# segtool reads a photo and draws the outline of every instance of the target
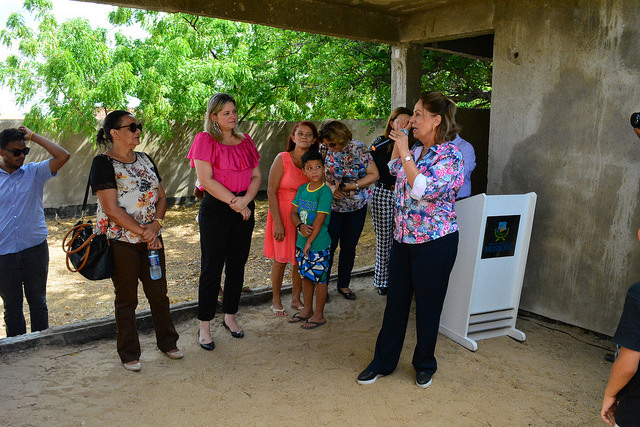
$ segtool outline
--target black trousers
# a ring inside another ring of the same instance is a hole
[[[355,211],[349,212],[338,212],[332,211],[328,227],[328,231],[331,238],[330,255],[328,274],[328,278],[331,273],[334,260],[335,251],[340,244],[340,252],[338,264],[338,276],[336,285],[337,289],[349,287],[356,254],[356,248],[366,220],[367,205]]]
[[[390,374],[397,367],[404,341],[413,294],[416,298],[416,330],[417,340],[412,362],[416,371],[425,371],[432,374],[437,370],[437,363],[434,354],[438,333],[440,317],[446,294],[450,274],[456,258],[459,237],[457,231],[438,239],[420,244],[410,244],[400,243],[394,240],[389,261],[389,283],[386,306],[382,325],[376,344],[374,358],[368,367],[371,371],[385,375]]]
[[[48,309],[46,301],[46,289],[49,259],[49,251],[47,242],[45,239],[42,243],[15,253],[0,255],[0,293],[4,306],[4,318],[7,337],[17,336],[26,333],[26,323],[23,311],[23,300],[25,296],[29,305],[31,324],[31,332],[41,331],[48,328]]]
[[[205,192],[199,211],[199,220],[201,255],[201,272],[199,282],[198,320],[209,321],[215,317],[217,297],[220,287],[223,268],[225,273],[223,301],[222,312],[230,314],[237,314],[239,301],[244,281],[244,269],[250,250],[252,234],[255,222],[254,212],[255,206],[253,200],[249,205],[251,216],[247,221],[243,220],[242,215],[234,211],[225,203]]]

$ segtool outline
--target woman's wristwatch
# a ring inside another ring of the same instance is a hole
[[[158,221],[162,229],[164,226],[164,219],[162,218],[156,218],[153,220]]]
[[[303,223],[301,222],[297,224],[296,227],[297,230],[300,231],[300,228]]]
[[[413,159],[411,155],[408,155],[402,158],[402,163],[404,163]]]

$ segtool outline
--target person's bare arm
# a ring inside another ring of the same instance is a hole
[[[197,177],[202,187],[211,195],[217,199],[227,204],[231,204],[232,201],[236,196],[223,185],[212,177],[212,167],[210,162],[199,160],[194,160]]]
[[[43,147],[52,157],[49,161],[49,166],[52,174],[56,174],[59,169],[67,162],[70,157],[69,152],[57,144],[41,135],[37,134],[30,129],[24,126],[19,126],[18,128],[24,135],[24,139],[25,143],[31,141]]]
[[[617,405],[617,396],[620,391],[636,373],[640,362],[640,352],[621,347],[620,352],[612,367],[607,385],[605,390],[601,412],[601,416],[604,422],[611,426],[615,426],[615,412]]]
[[[99,190],[96,193],[105,214],[108,216],[109,220],[126,229],[136,234],[143,235],[144,229],[138,222],[121,207],[118,205],[117,198],[117,191],[114,187],[109,189]]]
[[[303,248],[303,252],[307,255],[312,243],[315,239],[319,233],[323,223],[327,215],[326,213],[321,212],[317,212],[312,227],[310,235],[307,238],[307,240]]]
[[[156,211],[154,221],[150,223],[141,225],[142,229],[144,230],[142,234],[143,239],[147,242],[150,242],[157,238],[159,232],[161,228],[160,222],[155,220],[156,219],[163,219],[166,213],[167,207],[167,201],[165,192],[161,183],[159,183],[158,199],[156,203]]]
[[[283,175],[283,162],[280,154],[278,154],[274,160],[269,173],[267,192],[268,196],[268,203],[273,223],[273,232],[274,238],[278,241],[283,241],[285,236],[285,232],[284,221],[287,220],[282,218],[279,208],[279,201],[277,196],[277,192]]]
[[[375,163],[371,163],[366,170],[366,175],[355,182],[346,184],[342,190],[352,191],[357,189],[357,187],[361,188],[366,187],[376,182],[379,178],[379,171]]]
[[[261,173],[258,165],[252,171],[251,180],[248,188],[244,196],[239,196],[234,198],[230,204],[230,206],[233,210],[242,214],[245,220],[249,218],[244,216],[248,211],[250,217],[250,211],[247,207],[250,202],[254,199],[258,191],[261,184]]]

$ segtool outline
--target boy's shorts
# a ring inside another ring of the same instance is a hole
[[[328,249],[316,252],[310,250],[306,256],[300,247],[296,247],[296,257],[298,264],[299,274],[304,278],[314,283],[323,284],[328,282],[328,274],[330,255],[330,250]]]

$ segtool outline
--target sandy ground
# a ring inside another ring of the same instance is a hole
[[[338,297],[331,286],[332,298],[326,309],[327,324],[310,332],[273,316],[266,305],[241,308],[238,317],[247,337],[234,340],[217,320],[211,329],[217,346],[212,353],[200,349],[196,341],[197,323],[195,319],[176,324],[185,358],[174,362],[155,348],[154,333],[141,335],[143,370],[138,373],[126,372],[119,363],[114,339],[70,347],[45,347],[0,356],[0,424],[4,426],[141,425],[272,425],[276,426],[313,425],[573,426],[604,425],[599,419],[601,397],[611,364],[603,360],[609,342],[571,327],[546,324],[537,319],[519,318],[518,327],[528,335],[523,344],[504,336],[479,342],[478,352],[471,352],[441,335],[437,350],[439,369],[429,389],[416,388],[411,360],[415,337],[413,314],[400,363],[395,373],[367,386],[359,386],[354,379],[371,359],[385,301],[371,286],[371,276],[354,279],[353,288],[359,295],[355,302]]]
[[[113,286],[111,280],[89,281],[79,274],[68,271],[61,245],[66,232],[76,223],[77,219],[47,220],[49,232],[48,242],[50,255],[49,271],[47,286],[47,300],[49,312],[49,323],[51,327],[113,315]],[[165,217],[166,221],[163,231],[166,252],[168,295],[172,304],[197,300],[198,282],[200,267],[200,253],[198,225],[195,220],[198,210],[198,204],[190,206],[177,206],[169,209]],[[253,234],[251,250],[245,270],[245,284],[251,289],[270,288],[270,270],[272,261],[263,256],[264,233],[268,206],[266,200],[256,201],[256,223]],[[375,238],[370,215],[367,220],[361,237],[355,262],[355,269],[375,264]],[[147,301],[140,286],[138,290],[139,309],[149,309]],[[25,299],[23,310],[26,316],[27,331],[31,331],[27,304]],[[0,315],[0,339],[6,336],[4,321]],[[288,266],[285,283],[290,282]],[[3,312],[3,305],[0,299],[0,313]]]

